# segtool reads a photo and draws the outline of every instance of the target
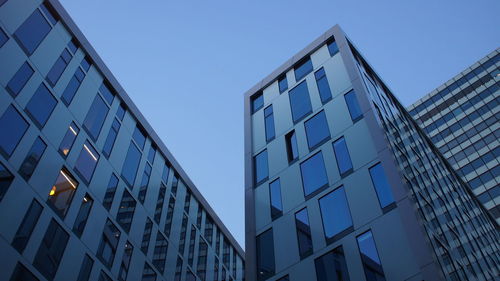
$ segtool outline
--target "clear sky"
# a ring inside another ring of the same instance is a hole
[[[60,0],[66,9],[164,142],[238,241],[244,248],[243,109],[243,93],[332,26],[338,23],[376,71],[405,105],[409,105],[487,54],[500,46],[500,26],[498,20],[500,0],[429,0],[332,1],[262,0],[180,0],[176,1],[158,0],[139,1],[125,0]]]

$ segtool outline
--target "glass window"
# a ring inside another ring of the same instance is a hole
[[[333,144],[334,152],[340,175],[343,176],[352,171],[353,168],[350,156],[344,137],[339,138],[341,139],[336,140]]]
[[[109,109],[103,99],[97,94],[87,114],[83,124],[84,127],[87,131],[92,139],[95,141],[99,135],[103,124],[106,118]]]
[[[265,150],[257,154],[254,158],[254,175],[255,185],[257,185],[267,180],[268,176],[268,167],[267,150]]]
[[[380,260],[378,254],[373,236],[371,231],[369,231],[357,237],[358,246],[361,257],[366,278],[369,280],[385,281],[385,277]]]
[[[101,269],[98,281],[114,281],[102,270]]]
[[[75,168],[79,175],[81,175],[88,184],[91,180],[99,159],[99,155],[95,149],[92,146],[88,140],[84,144],[79,156],[75,164]]]
[[[19,174],[27,181],[28,181],[38,164],[47,146],[43,140],[39,136],[34,142],[30,150],[24,160],[19,169]]]
[[[109,211],[111,207],[114,197],[117,187],[119,181],[117,176],[114,174],[112,174],[109,181],[103,201],[103,206]]]
[[[322,152],[320,151],[309,158],[300,164],[301,173],[304,192],[304,196],[308,196],[328,185],[328,180],[324,163]]]
[[[344,98],[348,108],[351,118],[353,122],[361,118],[362,117],[362,113],[357,99],[354,90],[351,90],[351,91],[344,95]]]
[[[332,96],[328,80],[325,73],[324,68],[320,68],[319,70],[315,72],[315,77],[318,89],[322,103],[324,104],[333,98],[332,97]]]
[[[43,208],[40,203],[35,200],[33,200],[24,217],[16,233],[12,242],[12,247],[16,249],[20,253],[22,254],[28,242],[42,212]]]
[[[55,85],[63,73],[72,58],[72,56],[70,52],[66,49],[64,49],[60,56],[56,61],[48,73],[46,78],[50,85],[53,86]]]
[[[166,184],[167,182],[170,170],[169,166],[166,162],[164,166],[163,165],[162,177],[162,181]]]
[[[327,194],[319,199],[320,208],[323,224],[325,237],[328,243],[332,242],[334,240],[341,235],[347,230],[352,228],[352,221],[347,199],[343,185],[335,190]]]
[[[138,196],[139,201],[140,201],[143,205],[145,200],[150,177],[152,168],[151,169],[151,165],[148,163],[147,162],[144,170],[143,175],[141,182],[140,188]]]
[[[176,195],[178,186],[179,179],[179,175],[174,170],[174,175],[172,180],[171,193],[175,195]]]
[[[328,49],[331,56],[332,56],[339,52],[339,50],[336,42],[335,41],[331,41],[331,42],[327,44]]]
[[[148,157],[147,160],[152,164],[153,164],[155,157],[156,153],[156,149],[154,145],[152,144],[148,153]]]
[[[349,281],[349,276],[346,262],[345,257],[342,246],[339,246],[326,254],[316,259],[315,258],[315,263],[316,275],[317,281]],[[372,280],[371,278],[367,280]]]
[[[105,224],[97,255],[101,261],[108,269],[112,267],[113,262],[114,258],[121,234],[117,227],[108,219]]]
[[[67,45],[72,54],[75,54],[78,48],[78,47],[77,43],[78,44],[75,39],[71,39],[68,43]]]
[[[147,218],[143,234],[141,245],[141,251],[147,256],[150,240],[152,229],[153,224],[151,220],[152,219]]]
[[[330,134],[327,119],[324,111],[322,111],[317,114],[308,120],[304,122],[304,125],[306,133],[308,144],[309,149],[311,150],[315,148],[323,143],[330,138]]]
[[[57,22],[57,20],[55,16],[52,12],[52,8],[49,8],[47,4],[49,3],[45,2],[40,6],[40,8],[47,18],[52,25],[55,25]]]
[[[114,144],[120,128],[121,126],[120,122],[115,118],[113,122],[110,130],[107,137],[106,138],[103,149],[103,153],[105,157],[109,157],[113,148]]]
[[[16,97],[24,87],[28,81],[32,76],[34,72],[33,68],[30,66],[28,62],[25,62],[18,70],[10,80],[8,83],[6,88],[10,94],[14,97]]]
[[[145,262],[141,281],[156,281],[156,273],[150,265],[146,262]]]
[[[205,225],[204,237],[206,238],[209,245],[212,245],[213,239],[213,225],[214,223],[212,218],[207,213]]]
[[[141,157],[141,153],[134,143],[132,142],[131,142],[124,162],[121,175],[129,186],[133,186],[134,183],[136,178],[137,171]]]
[[[50,31],[52,27],[49,23],[44,17],[39,9],[36,9],[16,31],[15,30],[14,36],[27,55],[31,55]]]
[[[59,152],[65,157],[68,155],[79,132],[79,129],[74,122],[72,122],[69,127],[61,143],[59,148]]]
[[[6,158],[10,157],[27,130],[29,126],[28,123],[15,108],[13,105],[10,105],[3,114],[0,118],[0,131],[2,135],[0,139],[0,151]]]
[[[169,202],[168,204],[167,215],[165,224],[164,231],[167,236],[170,236],[171,227],[173,219],[173,215],[175,206],[175,200],[173,196],[170,196]]]
[[[73,232],[80,238],[83,233],[84,229],[89,215],[93,204],[93,200],[88,193],[84,195],[78,214],[73,226]]]
[[[298,147],[296,135],[295,131],[294,130],[290,132],[289,132],[285,137],[287,149],[288,163],[292,162],[297,159],[298,159]]]
[[[269,184],[270,199],[271,207],[271,217],[273,220],[281,216],[283,211],[281,195],[281,188],[280,179],[278,178]]]
[[[189,246],[188,257],[188,264],[192,267],[193,267],[194,255],[194,249],[196,241],[196,230],[194,225],[191,225],[191,230]]]
[[[88,281],[91,273],[94,261],[93,260],[88,254],[85,254],[82,264],[80,268],[79,274],[77,280],[78,281]]]
[[[284,276],[279,279],[276,280],[278,281],[290,281],[289,276],[287,275],[285,276]]]
[[[274,275],[275,273],[275,264],[274,249],[273,232],[271,228],[257,236],[256,243],[257,265],[257,280],[264,280]]]
[[[310,57],[307,57],[307,58],[297,63],[294,67],[294,69],[296,81],[298,81],[304,77],[312,71],[313,69],[312,61],[311,61]]]
[[[284,76],[281,76],[278,80],[279,89],[280,93],[282,93],[288,89],[288,85],[286,75],[282,75]]]
[[[36,276],[25,267],[25,266],[18,262],[14,271],[10,279],[8,280],[13,281],[39,281],[39,279],[35,277]],[[4,3],[0,0],[0,5]]]
[[[133,247],[131,243],[127,241],[124,247],[124,251],[121,264],[120,267],[118,278],[121,281],[125,281],[127,278],[129,268],[132,255],[133,251]]]
[[[123,120],[125,113],[126,110],[124,104],[122,103],[120,103],[117,111],[116,116],[121,120]]]
[[[69,239],[69,235],[64,230],[54,219],[52,219],[41,243],[33,263],[34,267],[38,269],[41,274],[48,279],[51,280],[55,277],[59,265],[65,250],[67,243]]]
[[[0,28],[0,48],[4,46],[3,45],[7,42],[9,38],[6,33],[5,33],[3,29]],[[2,0],[0,4],[0,5],[7,0]]]
[[[160,186],[158,193],[157,201],[155,209],[154,218],[155,222],[159,225],[160,224],[160,220],[161,218],[163,205],[166,191],[166,187],[162,184],[161,183]],[[167,236],[169,235],[168,233]]]
[[[254,113],[263,107],[264,103],[263,95],[262,92],[251,97],[251,101],[252,113]]]
[[[312,108],[306,81],[304,81],[289,91],[289,97],[291,110],[292,114],[293,122],[296,123],[303,119],[305,117],[312,112]]]
[[[206,242],[204,242],[200,237],[199,242],[198,254],[197,271],[197,275],[200,279],[204,281],[206,278],[207,257],[207,249],[208,247]]]
[[[88,72],[88,69],[89,71],[91,65],[91,61],[89,57],[85,56],[82,60],[80,64],[83,69],[87,72]]]
[[[189,270],[187,270],[186,273],[186,277],[185,277],[186,279],[184,280],[189,281],[196,281],[196,276]]]
[[[14,177],[0,161],[0,203],[6,193],[10,185],[14,179]]]
[[[77,69],[66,87],[61,97],[61,101],[62,100],[64,104],[68,106],[72,101],[83,80],[85,77],[85,73],[79,68],[77,68]]]
[[[144,146],[146,139],[146,135],[141,128],[137,127],[136,127],[133,133],[133,138],[141,150],[145,147]]]
[[[135,210],[136,205],[136,201],[135,200],[129,192],[125,189],[123,193],[122,199],[119,207],[117,215],[116,220],[124,230],[128,233],[130,230]]]
[[[78,182],[71,176],[67,170],[63,168],[60,171],[55,183],[49,192],[49,196],[47,201],[51,207],[55,210],[58,215],[64,217],[71,203],[75,191],[78,186]]]
[[[35,92],[26,106],[26,111],[31,118],[37,126],[43,127],[49,118],[54,109],[57,104],[57,101],[45,85],[42,83]]]
[[[156,243],[154,251],[153,260],[153,264],[159,272],[163,274],[165,269],[165,264],[167,251],[168,247],[168,243],[166,239],[161,232],[158,231],[156,239]]]
[[[264,109],[265,132],[266,134],[266,141],[268,142],[274,139],[275,137],[275,127],[274,122],[273,109],[272,105],[271,105]]]
[[[99,89],[99,91],[104,98],[108,103],[110,105],[111,105],[114,99],[114,94],[110,89],[110,88],[106,83],[102,83]]]
[[[308,216],[307,207],[295,213],[295,221],[297,237],[298,241],[299,253],[301,259],[302,259],[312,254],[313,250],[312,240],[310,226]]]
[[[391,189],[382,166],[380,162],[374,166],[372,166],[369,170],[372,181],[375,188],[381,208],[384,208],[395,202],[393,197]]]

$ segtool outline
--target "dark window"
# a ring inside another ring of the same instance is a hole
[[[162,175],[162,180],[165,184],[167,183],[170,170],[169,166],[166,162],[163,168]]]
[[[20,253],[23,252],[28,242],[35,227],[42,212],[43,208],[40,203],[35,200],[33,200],[24,217],[16,233],[12,242],[12,246]]]
[[[274,120],[273,109],[272,105],[271,105],[264,109],[264,119],[265,125],[266,141],[268,142],[274,139],[275,137],[275,127]]]
[[[68,155],[79,132],[79,129],[74,122],[72,122],[69,127],[59,147],[59,152],[65,157]]]
[[[354,122],[362,117],[362,113],[357,99],[354,90],[351,90],[351,91],[344,95],[344,98],[348,108],[352,121]]]
[[[155,157],[156,153],[156,149],[154,145],[151,145],[150,149],[148,153],[148,157],[147,160],[152,164],[153,164]]]
[[[89,215],[93,204],[93,200],[88,193],[83,198],[78,214],[73,227],[73,232],[80,238],[83,233],[84,229]]]
[[[156,273],[152,267],[146,262],[145,262],[141,281],[156,281]]]
[[[126,110],[124,104],[122,103],[120,103],[118,108],[117,111],[116,116],[121,120],[123,120],[125,113]]]
[[[257,280],[264,280],[274,275],[275,273],[275,264],[274,249],[273,232],[271,228],[257,236],[256,243],[257,265]]]
[[[119,281],[125,281],[127,278],[128,272],[133,251],[133,247],[131,243],[127,241],[124,247],[124,251],[120,268],[118,276]]]
[[[136,178],[137,171],[141,157],[141,153],[134,143],[132,142],[131,142],[124,162],[121,175],[129,186],[133,186],[134,183]]]
[[[320,208],[323,224],[325,237],[328,243],[331,242],[352,228],[352,221],[349,206],[343,185],[335,190],[327,194],[319,199]]]
[[[179,176],[174,170],[174,176],[172,180],[171,191],[172,194],[176,195],[177,193],[178,184],[179,180]]]
[[[165,264],[168,247],[168,243],[166,239],[161,232],[158,231],[156,239],[156,243],[154,251],[153,260],[153,264],[159,272],[163,274],[165,269]]]
[[[137,127],[136,127],[133,133],[133,136],[132,136],[138,146],[141,150],[144,148],[145,141],[146,139],[146,135],[141,128]]]
[[[39,281],[39,279],[35,277],[36,276],[25,267],[25,266],[18,262],[14,271],[10,279],[10,281]],[[2,4],[4,3],[0,3],[0,5]]]
[[[143,205],[145,200],[150,177],[152,168],[151,169],[151,165],[148,163],[147,162],[144,170],[143,175],[141,182],[140,188],[138,196],[139,201],[140,201]]]
[[[295,131],[294,130],[290,132],[285,136],[287,151],[288,161],[289,163],[294,161],[294,160],[298,159],[299,154],[298,153],[298,147],[296,135]]]
[[[324,187],[328,185],[328,180],[324,163],[322,152],[320,151],[311,157],[300,164],[301,173],[303,186],[304,190],[304,194],[306,197],[310,195]]]
[[[331,42],[327,44],[328,49],[331,56],[332,56],[339,52],[339,50],[336,42],[335,41],[331,41]]]
[[[0,28],[0,48],[4,46],[3,45],[7,42],[9,38],[6,33],[5,33],[3,29]],[[7,0],[1,0],[0,6]]]
[[[112,124],[111,128],[105,141],[103,149],[103,153],[105,157],[109,157],[113,148],[114,144],[120,128],[120,122],[115,118]]]
[[[61,101],[62,100],[64,104],[68,106],[72,101],[83,80],[85,77],[85,73],[79,68],[77,68],[77,69],[66,87],[61,97]]]
[[[332,96],[329,84],[325,73],[324,68],[320,68],[319,70],[315,72],[315,77],[318,89],[322,103],[324,104],[333,98],[332,97]]]
[[[70,52],[66,49],[64,49],[60,56],[56,61],[48,73],[46,78],[50,85],[54,86],[60,78],[69,63],[72,58],[72,56]]]
[[[184,206],[184,211],[188,214],[189,214],[190,206],[191,195],[188,189],[186,192]]]
[[[67,243],[69,239],[69,235],[64,230],[54,219],[52,219],[41,243],[33,263],[34,267],[38,269],[41,274],[48,279],[51,280],[55,277],[59,265],[65,250]]]
[[[125,189],[123,193],[122,199],[120,205],[117,215],[116,220],[124,230],[128,233],[130,229],[132,222],[136,205],[136,201],[135,200],[129,192]]]
[[[91,60],[86,55],[82,60],[80,64],[85,71],[86,71],[87,73],[90,68],[91,64]]]
[[[254,113],[263,107],[264,103],[264,100],[262,92],[251,97],[251,109],[252,113]]]
[[[103,202],[103,206],[109,211],[111,207],[115,194],[117,187],[119,181],[117,176],[114,174],[112,174],[108,183],[104,197]]]
[[[268,163],[267,150],[264,150],[254,157],[254,173],[255,185],[258,185],[268,179]]]
[[[112,267],[113,262],[114,258],[121,234],[117,227],[108,219],[104,228],[97,255],[101,261],[108,269]]]
[[[214,262],[214,266],[213,270],[214,274],[213,280],[219,280],[219,261],[216,256]],[[175,281],[181,281],[176,279]]]
[[[295,221],[299,252],[300,258],[302,259],[312,254],[313,250],[312,240],[310,226],[308,216],[307,207],[295,213]]]
[[[37,126],[43,127],[46,123],[54,109],[57,104],[57,101],[45,85],[42,83],[35,92],[26,106],[25,110],[32,119]]]
[[[203,281],[206,279],[207,256],[207,249],[208,247],[206,243],[200,237],[199,242],[198,255],[197,270],[197,274],[199,278]]]
[[[294,69],[296,81],[298,81],[304,77],[312,71],[313,69],[312,61],[311,61],[310,57],[307,57],[307,58],[297,63],[294,67]]]
[[[180,234],[179,241],[179,248],[178,250],[181,255],[184,255],[185,244],[187,227],[187,217],[184,213],[183,217]]]
[[[312,112],[312,108],[306,81],[304,81],[289,91],[289,97],[291,110],[292,114],[293,122],[296,123],[304,118]]]
[[[193,266],[194,256],[194,251],[196,240],[196,230],[194,225],[191,225],[191,230],[188,255],[188,263],[191,267]]]
[[[352,171],[353,168],[350,156],[344,137],[339,138],[341,139],[336,140],[333,144],[334,151],[337,164],[340,175],[343,176]]]
[[[385,277],[380,260],[378,254],[373,236],[371,231],[369,231],[357,237],[357,240],[362,261],[365,274],[367,280],[385,281]]]
[[[198,206],[197,215],[197,219],[196,224],[197,222],[197,228],[200,229],[201,229],[202,219],[203,214],[203,210],[201,205],[199,202]]]
[[[0,161],[0,203],[3,198],[13,180],[14,180],[14,177]]]
[[[327,119],[324,111],[322,111],[317,114],[308,120],[304,122],[304,125],[306,133],[308,144],[309,149],[313,149],[317,147],[323,143],[330,138],[330,134]]]
[[[345,257],[342,246],[341,246],[316,259],[315,258],[315,263],[316,275],[317,281],[350,281],[346,262]],[[374,281],[378,279],[369,279],[367,280]]]
[[[99,159],[99,155],[95,149],[92,146],[88,140],[84,144],[79,156],[75,164],[75,168],[79,175],[81,175],[88,184],[91,180]]]
[[[94,141],[98,138],[103,124],[106,118],[109,109],[103,99],[97,94],[87,114],[83,124],[84,127]]]
[[[188,281],[196,281],[196,277],[189,269],[188,271],[187,269],[186,274],[185,280]]]
[[[114,281],[102,270],[101,269],[98,281]]]
[[[276,280],[278,281],[290,281],[289,276],[287,275],[282,277],[278,279]]]
[[[15,30],[14,36],[17,40],[20,45],[27,54],[31,55],[50,31],[52,27],[49,23],[44,17],[39,9],[36,9],[16,31]]]
[[[82,264],[80,268],[79,274],[77,280],[78,281],[88,281],[91,273],[94,261],[93,260],[88,254],[85,254]]]
[[[152,230],[153,223],[152,222],[148,217],[145,224],[145,226],[141,244],[141,251],[147,256]]]
[[[212,245],[213,239],[213,231],[214,223],[211,217],[207,214],[206,218],[205,227],[204,236],[209,244]]]
[[[378,198],[381,208],[384,208],[395,202],[394,201],[390,186],[388,182],[383,168],[380,162],[374,166],[372,166],[369,170],[373,185],[374,185]]]
[[[99,89],[99,91],[104,98],[108,103],[110,105],[111,105],[114,99],[114,95],[112,91],[110,89],[108,85],[105,84],[107,83],[102,83]]]
[[[281,188],[280,179],[278,178],[269,184],[270,199],[271,207],[271,217],[273,220],[281,216],[283,211],[281,195]]]
[[[75,54],[78,48],[78,44],[75,39],[71,39],[68,43],[67,45],[72,54]]]
[[[10,80],[8,83],[6,88],[10,94],[14,97],[16,97],[24,87],[28,81],[32,76],[34,72],[33,68],[30,66],[28,62],[25,62],[18,70]]]
[[[160,223],[162,212],[163,206],[166,190],[166,188],[163,183],[161,184],[160,185],[157,201],[155,209],[154,218],[155,222],[159,225]]]
[[[281,93],[282,93],[288,89],[288,85],[286,75],[284,75],[278,79],[279,91]]]
[[[170,236],[171,227],[173,219],[173,216],[175,204],[175,200],[173,196],[170,196],[170,197],[168,205],[167,215],[165,224],[164,231],[167,236]]]
[[[15,108],[13,105],[10,105],[3,114],[0,118],[0,131],[2,135],[0,139],[0,151],[6,158],[10,157],[27,130],[29,126],[28,123]]]
[[[78,183],[71,175],[67,170],[63,168],[60,171],[55,183],[49,193],[49,196],[47,201],[51,207],[55,210],[58,215],[64,217],[70,205],[75,192],[78,185]]]
[[[55,16],[52,12],[52,8],[48,7],[47,2],[44,2],[40,7],[40,8],[51,24],[54,25],[57,23],[57,20]]]
[[[229,261],[230,254],[230,250],[229,243],[226,238],[227,237],[224,237],[223,244],[223,262],[226,268],[229,268],[230,259]]]
[[[43,140],[39,136],[34,142],[30,150],[24,160],[19,169],[19,174],[27,181],[28,181],[38,164],[47,146]]]

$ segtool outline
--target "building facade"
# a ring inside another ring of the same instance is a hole
[[[24,1],[2,0],[0,4],[0,250],[0,280],[22,281],[43,280],[190,280],[244,280],[244,252],[99,57],[58,1],[28,0]]]
[[[486,211],[389,89],[366,62],[339,27],[335,26],[317,39],[256,85],[245,94],[244,118],[245,136],[246,280],[300,281],[305,280],[329,281],[346,280],[493,280],[500,272],[499,239],[495,221]]]
[[[500,49],[497,49],[410,106],[407,110],[428,135],[435,145],[462,178],[470,187],[479,200],[495,219],[500,224],[500,102]]]

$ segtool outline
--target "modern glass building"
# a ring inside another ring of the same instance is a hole
[[[57,1],[23,0],[0,0],[0,280],[17,281],[50,280],[130,280],[243,280],[244,252],[177,162],[62,7]]]
[[[389,89],[347,38],[338,25],[322,35],[247,92],[244,105],[245,147],[246,281],[275,280],[283,281],[394,280],[492,280],[500,274],[500,248],[497,224]]]
[[[470,187],[479,200],[495,219],[500,224],[500,100],[500,49],[497,49],[413,104],[408,109],[412,116],[428,135],[435,145],[462,178]]]

